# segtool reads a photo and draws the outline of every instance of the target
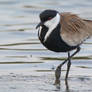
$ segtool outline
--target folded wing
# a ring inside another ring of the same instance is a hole
[[[73,46],[80,45],[83,41],[92,36],[92,21],[88,20],[84,20],[77,16],[77,15],[69,13],[62,13],[61,16],[61,33],[60,33],[62,38],[68,45]]]

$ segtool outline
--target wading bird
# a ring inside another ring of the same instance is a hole
[[[54,10],[46,10],[42,12],[39,17],[40,17],[40,22],[36,27],[37,30],[39,27],[38,34],[39,39],[44,46],[48,49],[55,52],[67,52],[68,54],[68,58],[60,64],[57,68],[55,72],[55,78],[56,76],[55,84],[60,84],[61,67],[67,62],[67,70],[66,74],[65,81],[67,81],[70,68],[71,64],[71,58],[80,51],[80,45],[88,38],[92,36],[92,21],[90,20],[83,19],[76,15],[77,14],[68,13],[70,12],[59,13],[58,11]],[[70,56],[70,51],[74,50],[75,49],[77,50],[71,55]]]

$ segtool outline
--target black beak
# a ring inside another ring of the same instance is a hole
[[[41,22],[36,26],[36,29],[44,24]]]

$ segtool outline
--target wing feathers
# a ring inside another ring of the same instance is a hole
[[[62,14],[61,15],[61,36],[64,41],[69,45],[71,46],[75,46],[80,44],[86,39],[91,36],[92,36],[92,22],[90,21],[81,19],[81,18],[74,14],[68,13],[64,13]]]

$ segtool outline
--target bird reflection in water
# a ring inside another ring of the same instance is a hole
[[[71,92],[69,88],[68,82],[69,81],[65,80],[65,92]],[[61,84],[56,84],[58,85],[55,85],[58,91],[61,91]]]

